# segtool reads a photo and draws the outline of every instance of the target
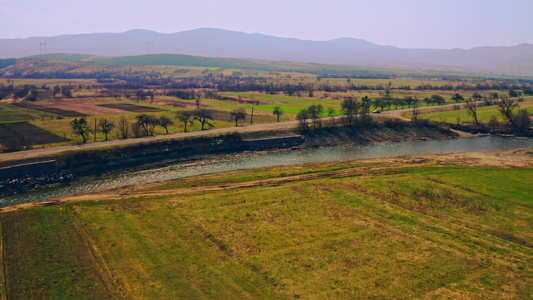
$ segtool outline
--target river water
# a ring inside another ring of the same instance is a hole
[[[526,148],[533,148],[533,139],[524,139],[489,137],[480,137],[434,141],[420,141],[376,144],[308,149],[269,153],[260,155],[237,156],[230,158],[191,163],[183,163],[160,168],[130,173],[126,173],[109,178],[78,182],[65,186],[0,198],[0,207],[23,203],[40,201],[56,197],[144,183],[150,183],[205,174],[262,167],[320,162],[358,159],[379,158],[412,155],[478,151],[506,150]]]

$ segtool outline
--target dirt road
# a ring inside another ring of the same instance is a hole
[[[238,127],[221,128],[204,131],[199,131],[156,136],[132,139],[107,141],[108,142],[98,142],[78,145],[64,146],[51,148],[30,150],[7,153],[0,153],[0,161],[7,160],[15,160],[26,159],[44,156],[51,156],[66,151],[71,151],[85,149],[92,149],[102,147],[116,146],[163,140],[214,134],[221,134],[233,132],[242,132],[265,131],[286,128],[292,128],[298,125],[298,121],[289,121],[287,122],[282,122],[265,124],[261,124]],[[412,110],[412,108],[386,111],[381,112],[380,116],[391,117],[406,120],[401,114]],[[451,107],[455,105],[465,105],[465,103],[453,104],[442,105],[437,107],[433,106],[423,106],[417,108],[422,110]],[[337,119],[343,117],[338,115]],[[522,97],[524,98],[532,98],[533,97]]]

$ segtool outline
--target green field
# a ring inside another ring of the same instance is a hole
[[[300,97],[281,95],[272,95],[256,93],[236,93],[224,92],[223,95],[240,96],[248,98],[252,98],[261,101],[267,101],[268,104],[263,104],[258,106],[254,106],[255,109],[270,112],[272,112],[275,106],[280,106],[284,112],[296,115],[301,110],[307,108],[311,105],[316,105],[320,104],[326,109],[331,107],[339,113],[341,109],[341,102],[343,101],[328,99],[320,99],[304,97]]]
[[[29,121],[52,116],[52,114],[22,107],[11,104],[0,104],[0,123],[16,122]]]
[[[231,172],[184,179],[153,185],[124,188],[116,193],[133,193],[136,197],[114,200],[110,191],[108,200],[96,202],[77,202],[59,206],[21,210],[1,214],[2,238],[5,281],[3,292],[7,298],[151,298],[155,299],[198,298],[234,299],[251,298],[343,298],[505,298],[528,299],[533,294],[533,215],[532,188],[533,168],[497,168],[442,165],[393,165],[389,162],[354,163],[326,163]],[[236,187],[223,190],[211,190],[232,185]],[[304,176],[290,181],[292,175]]]
[[[428,113],[424,113],[420,115],[421,118],[426,119],[433,121],[453,123],[460,122],[474,122],[473,118],[468,115],[467,109],[461,109],[459,110],[455,110],[449,111]],[[497,109],[497,105],[489,106],[481,107],[477,108],[477,117],[479,122],[488,123],[492,116],[496,116],[499,121],[505,121]],[[519,103],[519,107],[514,110],[517,111],[521,108],[526,108],[529,114],[533,113],[533,100],[528,100]],[[411,117],[411,113],[405,113],[406,117]]]

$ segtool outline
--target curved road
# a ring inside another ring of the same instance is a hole
[[[233,132],[262,131],[272,130],[287,127],[293,127],[297,125],[299,121],[283,122],[253,125],[238,127],[221,128],[204,131],[198,131],[155,136],[140,138],[91,143],[78,145],[64,146],[42,149],[37,149],[0,154],[0,160],[6,160],[23,159],[54,155],[61,152],[85,149],[123,145],[162,140],[198,136],[212,134],[220,134]],[[412,110],[412,108],[403,109],[387,111],[383,111],[380,115],[404,119],[400,114]],[[437,106],[425,106],[417,107],[421,110],[450,107],[456,105],[465,105],[465,103],[456,103]],[[341,118],[344,116],[337,116],[336,119]],[[532,96],[521,98],[531,98]]]

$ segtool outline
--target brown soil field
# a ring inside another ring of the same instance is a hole
[[[111,100],[100,98],[72,98],[68,99],[46,100],[38,101],[38,105],[43,107],[67,110],[77,112],[83,115],[92,115],[115,114],[122,114],[126,111],[119,109],[100,106],[102,104],[117,104]]]
[[[69,141],[68,139],[58,136],[26,122],[17,122],[15,123],[8,123],[0,124],[0,143],[3,147],[8,148],[18,147],[23,146],[36,145]]]
[[[99,104],[96,106],[107,108],[117,109],[129,112],[155,112],[164,111],[164,110],[157,108],[138,105],[125,103],[114,103],[110,104]]]
[[[63,109],[63,107],[49,107],[27,102],[20,102],[16,103],[13,103],[13,105],[44,112],[62,116],[65,117],[80,117],[88,115],[81,112],[71,110]],[[43,102],[44,101],[40,101],[39,103]]]
[[[196,109],[196,105],[192,102],[189,102],[177,100],[168,100],[155,98],[153,102],[150,102],[157,105],[169,106],[172,107],[177,107],[185,109]]]

